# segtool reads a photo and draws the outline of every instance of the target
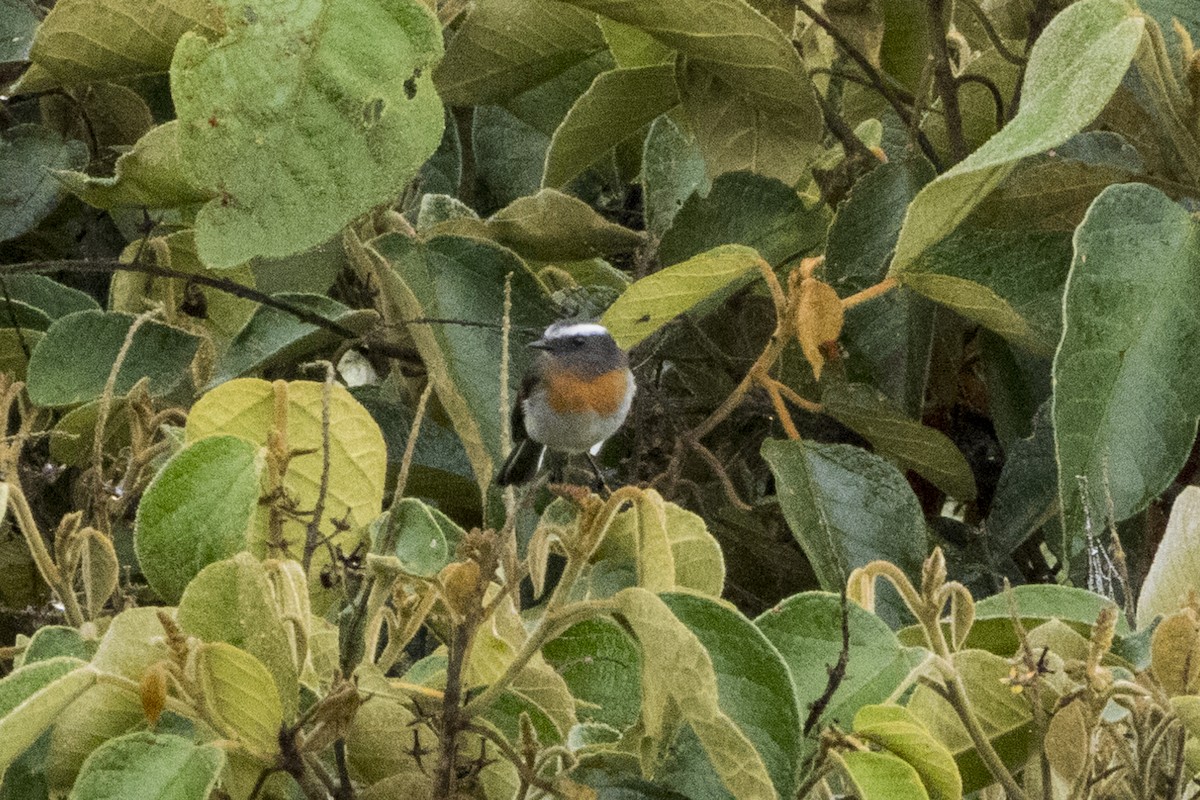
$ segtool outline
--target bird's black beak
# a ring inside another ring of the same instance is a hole
[[[547,351],[551,349],[550,343],[545,339],[540,338],[531,342],[527,345],[531,348]]]

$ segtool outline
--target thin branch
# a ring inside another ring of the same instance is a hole
[[[898,281],[894,278],[887,278],[882,281],[842,300],[842,306],[844,311],[862,303],[876,298],[885,294],[898,286]]]
[[[692,450],[701,456],[709,466],[720,482],[730,503],[741,511],[747,512],[752,510],[752,506],[741,499],[726,470],[717,457],[706,447],[697,441],[693,440],[689,444]]]
[[[873,88],[889,103],[906,126],[912,126],[914,116],[912,112],[865,55],[858,51],[850,41],[826,18],[805,0],[792,0],[799,10],[825,31],[837,44],[863,71]],[[928,159],[937,166],[940,162],[934,148],[926,135],[918,127],[915,131],[919,146]]]
[[[1003,99],[998,86],[990,79],[982,75],[970,74],[957,76],[956,80],[959,86],[968,83],[975,83],[983,86],[991,93],[995,109],[995,117],[997,129],[1002,128],[1007,120]]]
[[[1027,59],[1009,50],[981,6],[974,0],[956,0],[961,4],[965,5],[976,17],[989,40],[1000,56],[1011,63],[1022,67],[1027,63]]]
[[[334,383],[335,371],[333,364],[325,362],[326,374],[322,389],[321,440],[322,468],[318,488],[318,493],[311,517],[306,526],[305,544],[303,556],[303,566],[306,573],[309,569],[313,555],[323,541],[320,531],[321,520],[324,516],[328,493],[331,464],[331,445],[330,436],[332,389]]]
[[[958,83],[955,78],[943,23],[944,11],[944,0],[925,0],[934,61],[933,66],[935,87],[942,102],[951,153],[952,162],[957,163],[965,158],[968,152],[963,130],[962,119],[958,95]]]

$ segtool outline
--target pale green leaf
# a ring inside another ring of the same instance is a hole
[[[1019,113],[1003,129],[972,154],[924,188],[910,206],[891,267],[892,274],[901,277],[924,251],[944,238],[966,218],[975,206],[1004,180],[1020,159],[1059,145],[1093,121],[1116,91],[1140,44],[1145,22],[1124,0],[1080,0],[1055,17],[1033,46],[1024,80]]]
[[[776,179],[791,186],[805,178],[818,149],[814,139],[811,119],[797,112],[783,113],[784,103],[774,109],[761,108],[736,86],[727,83],[724,76],[688,62],[681,70],[678,79],[682,111],[702,153],[708,175],[712,178],[731,172],[745,171]]]
[[[441,512],[415,498],[407,497],[390,507],[375,546],[383,555],[393,555],[399,559],[405,571],[411,574],[428,577],[435,575],[453,559],[457,545],[466,537],[465,532]]]
[[[21,91],[40,91],[56,86],[68,86],[166,72],[178,39],[187,31],[196,31],[212,36],[220,23],[214,8],[201,0],[65,0],[56,4],[37,30],[30,56],[33,66],[17,87]]]
[[[220,729],[230,734],[254,755],[270,763],[279,751],[279,733],[284,720],[276,684],[271,674],[259,660],[245,651],[222,642],[201,644],[196,652],[195,668],[200,697],[207,715],[217,723]]]
[[[980,650],[962,650],[951,655],[953,665],[961,676],[974,712],[987,738],[1010,770],[1018,770],[1031,755],[1030,746],[1036,733],[1028,698],[1013,691],[1006,681],[1010,672],[1010,663],[1008,659]],[[962,780],[964,793],[970,793],[993,783],[995,779],[985,767],[958,715],[947,701],[931,689],[918,684],[907,704],[908,709],[954,756]],[[1049,692],[1043,691],[1043,702],[1054,703]]]
[[[183,449],[168,462],[147,489],[138,507],[134,538],[139,564],[147,580],[158,595],[169,602],[177,602],[190,581],[205,567],[245,549],[261,492],[259,480],[264,464],[259,448],[245,439],[226,435],[209,437]]]
[[[141,800],[204,800],[216,784],[225,763],[224,750],[212,744],[198,744],[178,736],[139,732],[111,740],[95,750],[85,762],[68,800],[122,800],[135,796]]]
[[[171,67],[171,91],[179,119],[179,146],[193,184],[220,194],[196,215],[196,243],[203,262],[215,267],[234,266],[254,256],[285,256],[324,242],[353,219],[378,204],[393,200],[440,144],[445,116],[428,73],[441,54],[441,29],[431,11],[416,0],[308,0],[295,4],[277,0],[259,0],[253,5],[231,0],[223,5],[228,32],[218,43],[190,33],[180,40]]]
[[[78,697],[95,684],[96,672],[82,667],[85,662],[65,656],[24,666],[0,680],[0,775],[27,748],[33,744],[57,719],[60,713]]]
[[[780,798],[792,797],[794,790],[794,769],[797,759],[802,721],[791,678],[780,654],[764,634],[738,612],[715,600],[688,594],[665,594],[662,599],[671,611],[697,638],[708,654],[717,678],[719,707],[750,739],[768,771]],[[735,789],[734,797],[742,797]]]
[[[1075,236],[1075,254],[1066,289],[1062,340],[1055,358],[1053,408],[1065,552],[1090,529],[1097,536],[1106,527],[1109,502],[1117,522],[1137,513],[1168,487],[1185,463],[1195,438],[1200,410],[1200,369],[1192,355],[1193,343],[1200,339],[1200,284],[1194,279],[1200,264],[1200,238],[1195,220],[1159,190],[1138,183],[1112,186],[1097,198]]]
[[[36,30],[41,20],[33,7],[25,4],[19,0],[1,0],[0,5],[3,9],[0,19],[0,62],[19,61],[27,60]]]
[[[1144,629],[1152,624],[1157,615],[1168,615],[1179,609],[1187,600],[1188,593],[1200,585],[1200,488],[1189,486],[1182,491],[1173,504],[1165,533],[1160,541],[1138,596],[1137,617],[1139,627]]]
[[[656,752],[667,747],[678,723],[685,722],[690,725],[724,786],[742,800],[774,800],[776,793],[766,766],[750,739],[720,707],[718,681],[711,657],[695,634],[679,621],[664,602],[644,589],[629,588],[613,596],[617,611],[640,642],[642,653],[642,723],[645,740],[642,749],[643,770],[652,775],[660,760]]]
[[[665,504],[666,524],[674,566],[674,587],[686,589],[716,598],[720,597],[724,587],[725,573],[725,560],[719,544],[713,535],[707,530],[703,518],[669,501]]]
[[[625,69],[660,65],[673,62],[675,58],[674,51],[638,28],[601,16],[597,20],[607,45],[619,67]]]
[[[125,207],[157,209],[184,206],[211,200],[215,193],[195,188],[189,180],[179,147],[179,122],[172,120],[151,130],[139,139],[132,150],[117,158],[112,177],[95,177],[79,171],[56,171],[56,176],[65,187],[93,206],[106,209]]]
[[[889,705],[873,705],[861,708],[855,715],[853,729],[855,735],[882,747],[904,760],[915,769],[932,800],[961,800],[963,794],[961,778],[951,754],[909,710],[901,706]]]
[[[73,313],[56,320],[33,351],[28,368],[28,390],[32,401],[40,406],[59,407],[90,401],[101,396],[116,358],[121,350],[133,321],[131,316],[94,310]],[[149,320],[139,327],[125,356],[114,385],[114,396],[124,396],[142,377],[148,377],[150,394],[163,395],[176,388],[187,376],[188,367],[199,346],[199,339],[185,331]],[[79,358],[79,353],[88,353],[88,359]]]
[[[805,759],[817,748],[816,736],[826,725],[833,724],[848,729],[858,709],[864,705],[885,702],[928,652],[922,649],[905,647],[883,620],[850,601],[848,608],[849,657],[844,676],[820,718],[820,723],[801,745],[798,759]],[[823,695],[829,682],[828,669],[836,664],[842,651],[841,608],[838,595],[816,592],[806,592],[788,598],[756,619],[755,623],[779,651],[789,669],[796,697],[802,709]]]
[[[843,770],[856,796],[862,800],[928,800],[929,796],[917,772],[911,764],[891,754],[871,751],[851,751],[839,755]]]
[[[435,84],[445,103],[464,106],[499,103],[546,81],[604,48],[605,44],[593,14],[546,0],[482,0],[473,6],[470,14],[448,45],[445,57],[434,71]]]
[[[305,381],[272,384],[260,379],[235,379],[208,392],[194,404],[188,416],[185,432],[189,445],[212,436],[238,436],[263,448],[277,424],[286,430],[286,440],[293,451],[305,451],[291,458],[281,486],[302,510],[314,508],[320,489],[323,459],[322,412],[324,388],[320,383]],[[321,530],[323,535],[334,535],[333,543],[358,541],[352,532],[336,534],[330,520],[342,520],[351,532],[379,515],[382,503],[386,468],[386,448],[379,429],[367,411],[339,384],[334,383],[330,392],[329,427],[329,471],[325,497],[325,517]],[[259,505],[248,539],[251,552],[261,555],[269,553],[268,506]],[[288,518],[283,521],[283,536],[292,553],[302,552],[306,526],[303,521]],[[275,420],[276,401],[286,415],[284,420]],[[318,548],[318,564],[326,549]]]
[[[242,552],[230,559],[209,564],[187,586],[180,599],[177,614],[178,622],[185,632],[208,642],[224,642],[251,653],[268,668],[277,684],[284,718],[290,720],[295,716],[298,702],[298,664],[302,663],[306,654],[296,652],[294,627],[307,625],[307,619],[285,619],[264,566],[248,553]]]
[[[581,200],[553,189],[544,189],[533,195],[520,198],[491,216],[485,223],[486,235],[526,257],[543,261],[559,259],[576,260],[632,251],[644,243],[644,237],[638,233],[609,221]]]
[[[622,348],[631,348],[683,313],[691,312],[702,313],[742,286],[758,273],[757,268],[763,261],[756,251],[741,245],[723,245],[635,281],[603,315],[602,321]]]
[[[543,186],[560,188],[617,145],[635,135],[646,125],[678,104],[679,97],[674,78],[674,64],[617,69],[600,74],[586,92],[580,96],[554,134],[547,152]]]
[[[640,690],[639,674],[641,657],[636,643],[625,630],[607,618],[595,618],[574,625],[542,647],[542,654],[546,661],[560,673],[578,703],[577,713],[581,720],[607,725],[623,731],[637,720],[640,708]]]

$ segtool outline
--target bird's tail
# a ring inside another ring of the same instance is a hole
[[[499,471],[496,481],[498,486],[520,485],[532,481],[536,475],[539,467],[545,447],[529,439],[521,439],[514,447]]]

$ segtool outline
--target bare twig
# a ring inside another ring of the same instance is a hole
[[[958,83],[955,78],[950,58],[943,20],[945,11],[944,0],[926,0],[927,17],[934,60],[933,67],[934,83],[938,94],[942,102],[951,154],[952,163],[957,163],[967,156],[967,147],[963,132],[962,119],[958,95]]]

